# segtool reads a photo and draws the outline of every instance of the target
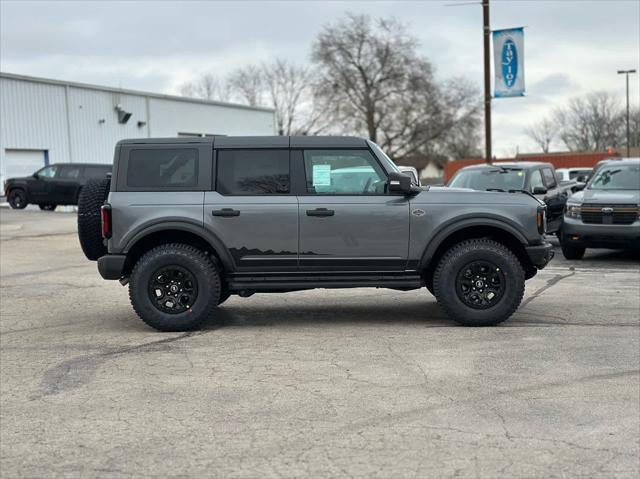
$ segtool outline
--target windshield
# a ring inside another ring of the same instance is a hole
[[[389,171],[393,171],[400,172],[399,168],[395,164],[380,148],[378,145],[371,141],[367,141],[374,151],[376,155],[388,170]]]
[[[596,173],[589,185],[589,189],[598,190],[640,190],[640,165],[617,165],[602,168]]]
[[[519,169],[508,169],[495,170],[481,169],[462,171],[457,174],[452,180],[448,186],[462,188],[468,188],[478,190],[491,190],[493,189],[506,191],[511,190],[519,190],[524,189],[525,181],[525,176],[523,171]]]

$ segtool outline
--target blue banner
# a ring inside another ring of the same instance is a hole
[[[494,91],[495,98],[506,97],[523,96],[525,91],[524,74],[524,31],[521,26],[520,28],[516,28],[493,31],[494,63],[494,76],[495,80]]]

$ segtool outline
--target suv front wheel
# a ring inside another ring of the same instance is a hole
[[[487,239],[474,239],[461,242],[450,248],[440,261],[436,269],[433,280],[435,296],[449,317],[466,326],[492,326],[504,321],[514,313],[520,304],[524,293],[525,273],[517,257],[505,246],[495,241]]]
[[[168,244],[156,247],[142,256],[136,264],[130,277],[129,293],[133,308],[143,321],[150,326],[161,331],[186,331],[198,328],[212,313],[219,301],[221,290],[220,276],[213,263],[203,252],[194,247],[184,244]]]

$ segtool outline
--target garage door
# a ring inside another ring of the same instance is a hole
[[[0,165],[0,177],[1,175],[0,189],[4,189],[4,181],[9,178],[28,176],[32,174],[37,170],[45,165],[46,150],[28,150],[6,149],[2,165]]]

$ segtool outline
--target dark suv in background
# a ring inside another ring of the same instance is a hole
[[[30,203],[39,205],[41,210],[54,210],[57,205],[77,205],[80,191],[88,179],[105,178],[111,171],[112,165],[106,164],[62,163],[46,166],[36,172],[32,176],[20,178],[11,178],[6,181],[4,189],[9,205],[15,209],[23,209]]]
[[[474,165],[463,168],[457,172],[447,186],[454,188],[468,188],[481,191],[516,192],[523,191],[533,194],[547,205],[547,225],[546,232],[552,234],[558,233],[562,226],[564,207],[569,196],[585,186],[576,182],[559,182],[554,167],[551,163],[535,162],[523,162],[498,162],[491,164],[482,164]]]

